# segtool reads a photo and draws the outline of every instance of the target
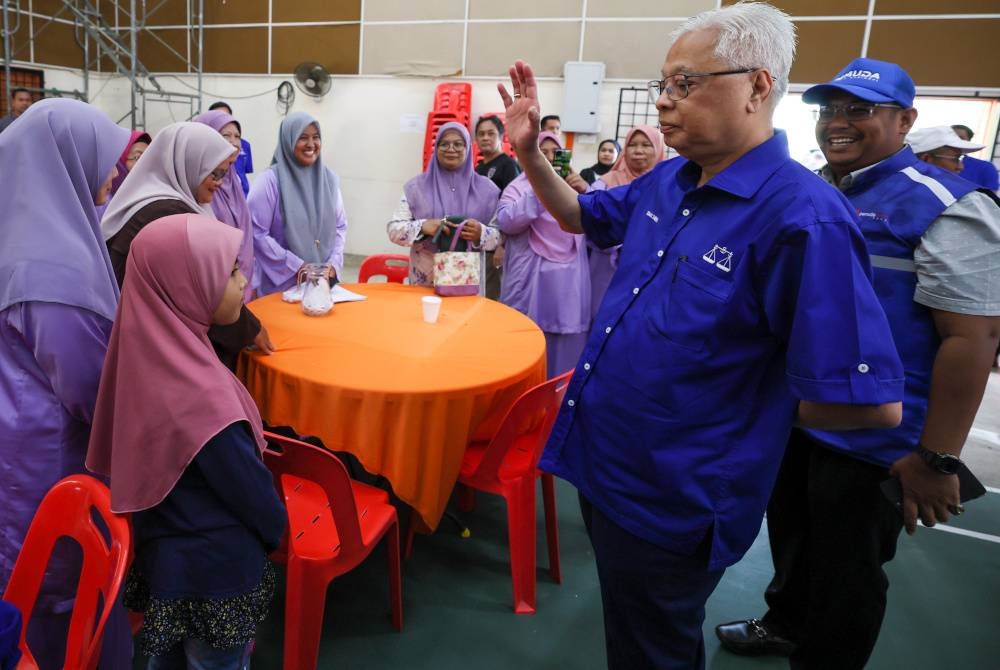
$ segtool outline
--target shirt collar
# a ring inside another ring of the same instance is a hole
[[[897,163],[901,161],[908,162],[912,152],[908,145],[904,145],[901,149],[894,154],[880,161],[851,172],[843,177],[838,185],[835,181],[835,177],[829,165],[825,165],[816,173],[830,184],[845,192],[857,184],[861,177],[870,171],[874,174],[883,172],[886,167],[892,172],[898,171]]]
[[[772,137],[744,154],[705,184],[706,187],[711,187],[745,199],[751,199],[767,180],[790,158],[786,133],[781,130],[775,130]],[[690,162],[681,169],[679,177],[682,181],[682,186],[693,188],[700,176],[700,167]]]

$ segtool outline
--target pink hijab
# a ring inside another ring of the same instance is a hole
[[[532,250],[538,255],[552,262],[559,263],[568,263],[578,259],[578,245],[582,243],[583,236],[570,233],[563,230],[549,212],[543,208],[540,216],[532,222],[528,231],[528,243]],[[526,176],[523,172],[504,189],[501,201],[517,201],[525,191],[533,190]],[[561,150],[563,146],[558,135],[544,130],[538,137],[539,147],[545,140],[553,140]]]
[[[638,125],[629,131],[622,145],[622,151],[615,163],[610,170],[599,178],[603,182],[610,188],[627,184],[645,173],[637,174],[628,167],[626,161],[627,146],[636,132],[640,132],[647,137],[654,147],[655,154],[653,163],[649,169],[665,159],[665,148],[662,135],[657,128],[647,125]]]
[[[219,361],[207,336],[213,313],[219,305],[240,247],[242,234],[234,228],[202,215],[183,214],[164,217],[146,226],[134,239],[127,262],[125,287],[113,327],[99,389],[86,464],[94,472],[110,476],[113,511],[121,513],[150,509],[165,499],[187,467],[207,441],[234,422],[246,421],[260,449],[264,446],[260,416],[252,398],[236,377]]]

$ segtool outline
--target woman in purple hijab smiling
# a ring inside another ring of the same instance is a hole
[[[462,238],[473,243],[474,247],[487,251],[495,249],[500,239],[499,230],[487,225],[494,217],[500,192],[492,181],[475,173],[472,166],[469,131],[459,123],[446,123],[439,129],[435,142],[435,157],[429,162],[427,171],[405,183],[403,195],[387,227],[390,240],[399,245],[411,247],[409,280],[411,284],[429,286],[433,284],[433,255],[437,248],[430,240],[442,225],[454,230],[455,225],[442,220],[446,217],[461,216],[466,218],[466,224],[462,231]]]
[[[101,370],[118,300],[118,289],[101,232],[96,207],[107,200],[117,161],[130,136],[96,108],[78,101],[51,98],[32,105],[19,119],[17,131],[0,134],[0,169],[4,182],[4,196],[0,201],[3,241],[0,245],[0,462],[0,501],[4,521],[0,530],[0,588],[6,584],[39,501],[53,484],[69,474],[85,472],[84,463]],[[65,641],[79,569],[79,553],[58,543],[28,628],[28,640],[42,668],[62,667]],[[130,667],[131,648],[126,622],[125,637],[110,623],[101,667]]]
[[[251,215],[235,163],[227,171],[220,187],[215,192],[211,204],[212,210],[218,220],[238,229],[244,233],[237,261],[241,272],[249,280],[244,292],[244,303],[251,299],[255,267],[254,258],[253,231]],[[220,110],[204,112],[195,117],[194,121],[207,125],[218,132],[239,151],[242,132],[241,127],[235,116]]]
[[[506,187],[500,200],[497,218],[498,227],[506,236],[504,266],[502,275],[500,301],[527,315],[543,330],[546,340],[547,374],[551,378],[574,368],[585,344],[590,326],[591,287],[585,236],[565,232],[539,201],[523,172]],[[562,148],[558,136],[550,132],[541,132],[538,139],[540,148],[550,162],[554,159],[555,151]],[[583,179],[577,176],[573,183],[580,185]]]

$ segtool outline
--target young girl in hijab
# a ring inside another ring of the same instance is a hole
[[[344,248],[348,224],[337,175],[324,164],[321,157],[322,142],[319,123],[314,117],[303,112],[289,114],[280,124],[278,143],[271,166],[257,177],[251,187],[248,202],[254,227],[254,249],[259,271],[259,293],[263,295],[285,290],[295,285],[298,272],[305,263],[325,263],[331,265],[336,276],[342,271]]]
[[[136,553],[126,586],[126,605],[145,613],[140,645],[151,658],[148,668],[246,668],[255,629],[267,613],[275,578],[265,555],[279,545],[287,517],[260,456],[264,443],[260,415],[242,383],[216,358],[207,336],[209,324],[226,324],[238,319],[246,280],[236,265],[242,234],[233,228],[200,215],[173,215],[151,223],[136,236],[127,263],[126,280],[101,379],[86,466],[110,478],[113,511],[132,514]]]
[[[500,190],[492,181],[474,172],[472,164],[469,132],[463,125],[451,122],[440,127],[435,142],[435,158],[429,162],[426,172],[406,182],[403,195],[387,227],[389,239],[399,245],[411,247],[410,256],[409,282],[414,285],[431,286],[433,282],[433,255],[438,248],[431,240],[442,225],[453,231],[456,225],[442,221],[447,216],[461,216],[466,218],[466,224],[460,236],[486,252],[494,250],[501,239],[497,228],[486,225],[494,218]]]
[[[201,123],[184,122],[169,125],[159,133],[109,207],[101,223],[119,286],[124,280],[125,267],[132,239],[150,222],[165,216],[182,213],[198,213],[214,218],[211,205],[226,183],[237,151],[220,133]],[[239,353],[245,347],[256,344],[264,353],[271,353],[273,348],[265,330],[249,310],[244,308],[237,322],[227,326],[212,326],[210,337],[221,360],[233,370]]]
[[[664,159],[665,151],[662,135],[657,128],[647,125],[640,125],[631,129],[626,136],[625,148],[609,171],[597,179],[592,185],[593,190],[602,190],[627,184],[647,172]],[[591,283],[592,317],[596,317],[598,310],[617,267],[618,246],[607,249],[599,249],[591,246],[589,260]]]
[[[0,134],[0,172],[5,196],[0,200],[2,230],[0,249],[0,466],[0,500],[3,522],[0,532],[0,585],[6,585],[38,503],[55,482],[70,474],[83,472],[99,377],[118,300],[118,290],[102,238],[96,208],[108,198],[116,160],[128,141],[128,133],[91,105],[72,100],[52,99],[35,103],[19,118],[16,130]],[[65,642],[79,571],[79,555],[60,543],[55,552],[28,628],[28,642],[42,668],[62,668]],[[102,668],[130,668],[131,645],[125,618],[121,629],[108,622]]]
[[[211,202],[211,208],[218,220],[234,227],[244,234],[238,258],[240,270],[249,281],[244,294],[244,302],[248,302],[252,297],[252,285],[255,274],[253,239],[253,229],[250,212],[235,162],[226,173],[221,185],[215,192]],[[194,121],[208,126],[217,132],[238,151],[240,147],[242,131],[238,120],[226,111],[216,110],[197,115]]]
[[[531,318],[543,331],[546,339],[547,373],[550,378],[574,368],[585,344],[590,325],[590,282],[585,237],[563,231],[537,198],[525,174],[521,174],[508,185],[500,199],[496,222],[505,236],[505,253],[500,300]],[[556,150],[562,148],[557,135],[543,131],[539,136],[539,147],[551,162]]]

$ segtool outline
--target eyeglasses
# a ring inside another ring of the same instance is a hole
[[[454,150],[459,151],[465,150],[467,146],[464,141],[453,141],[449,142],[442,142],[438,144],[438,151],[442,150],[446,151],[454,149]]]
[[[228,171],[228,168],[224,169],[218,169],[210,173],[209,177],[213,179],[214,181],[219,182],[223,181]]]
[[[965,156],[963,155],[937,154],[939,153],[929,153],[928,155],[939,159],[954,162],[958,164],[963,164]]]
[[[814,110],[814,117],[817,121],[828,122],[833,120],[838,114],[843,113],[846,120],[851,122],[862,121],[870,119],[878,108],[903,109],[900,105],[888,103],[850,103],[842,105],[821,105],[818,109]]]
[[[672,75],[660,80],[649,81],[647,85],[650,98],[654,104],[661,94],[665,93],[670,100],[677,101],[685,99],[689,94],[692,79],[702,77],[721,76],[754,72],[761,68],[748,68],[744,69],[703,73],[681,74]]]

